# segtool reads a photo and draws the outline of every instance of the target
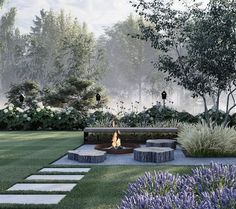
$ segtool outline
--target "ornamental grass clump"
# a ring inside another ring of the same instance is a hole
[[[187,151],[188,155],[198,157],[211,157],[232,156],[236,156],[236,133],[235,128],[231,127],[225,127],[217,125],[211,123],[209,127],[205,122],[195,124],[184,124],[179,131],[177,140],[186,151]]]
[[[154,172],[154,175],[147,173],[142,177],[141,177],[135,182],[130,184],[128,190],[125,195],[120,204],[117,208],[120,209],[236,209],[236,166],[212,163],[209,168],[203,166],[192,170],[192,174],[180,176],[171,174],[167,172]]]

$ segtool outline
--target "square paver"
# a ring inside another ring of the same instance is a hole
[[[72,180],[70,181],[74,180],[72,181],[76,180],[80,180],[85,176],[83,175],[32,175],[28,177],[27,176],[26,180],[59,180],[57,181],[63,180],[61,181],[66,180]]]
[[[12,187],[7,190],[8,191],[45,191],[49,192],[54,191],[60,191],[64,192],[71,191],[76,185],[77,184],[65,183],[57,183],[53,184],[45,183],[19,183],[12,186]]]
[[[89,172],[90,168],[44,168],[39,171],[40,172],[62,172],[66,173],[81,172],[85,173]]]
[[[57,204],[67,195],[54,195],[52,194],[48,195],[44,194],[40,195],[27,195],[9,194],[1,194],[0,197],[0,204]]]

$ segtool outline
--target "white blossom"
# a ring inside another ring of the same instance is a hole
[[[40,112],[41,110],[41,108],[39,106],[37,109],[36,107],[36,112]]]
[[[18,107],[17,106],[16,110],[21,113],[25,111],[24,110]]]
[[[55,115],[51,114],[49,115],[52,117]]]
[[[24,114],[23,117],[26,118],[29,116],[26,114]]]
[[[14,107],[10,106],[8,107],[9,111],[12,111],[14,109],[12,108]]]
[[[72,112],[68,111],[67,110],[66,115],[68,115]]]
[[[26,120],[31,121],[31,118],[29,117],[26,118],[28,119]]]
[[[4,113],[8,113],[8,109],[4,109]]]
[[[59,120],[61,120],[61,117],[58,117]]]
[[[44,107],[42,102],[38,102],[37,105],[38,108],[43,109]]]
[[[14,104],[10,103],[8,106],[13,108],[14,106]]]

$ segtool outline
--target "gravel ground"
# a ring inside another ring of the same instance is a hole
[[[212,162],[215,162],[225,164],[235,164],[236,166],[236,157],[230,158],[227,157],[223,158],[195,158],[185,157],[185,156],[179,147],[178,146],[174,153],[174,160],[172,161],[167,162],[163,163],[146,163],[135,161],[133,158],[133,153],[129,154],[113,155],[115,154],[107,154],[107,158],[104,162],[95,164],[89,164],[89,165],[158,165],[208,165]],[[53,163],[51,164],[56,165],[88,165],[88,164],[89,163],[81,163],[76,161],[70,160],[66,157],[68,156],[66,155],[61,158]],[[96,145],[84,145],[78,148],[80,150],[93,150],[95,146]],[[144,146],[146,145],[141,145]]]

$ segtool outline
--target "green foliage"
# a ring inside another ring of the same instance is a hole
[[[11,103],[7,108],[0,110],[0,130],[76,130],[83,129],[87,126],[86,121],[86,115],[78,111],[71,107],[66,109],[57,109],[49,107],[50,106],[44,107],[42,104],[38,103],[38,105],[34,107],[27,109],[23,109],[16,107]]]
[[[152,47],[163,52],[154,66],[159,70],[168,73],[167,80],[171,80],[193,93],[193,97],[202,97],[204,101],[205,115],[206,120],[209,122],[206,98],[207,94],[215,98],[214,106],[219,110],[219,102],[221,93],[225,91],[228,95],[226,109],[226,120],[229,113],[236,106],[235,101],[232,106],[228,106],[230,103],[229,98],[231,98],[232,94],[236,89],[236,71],[235,67],[236,51],[236,38],[235,34],[236,22],[236,2],[233,0],[220,0],[210,1],[203,10],[198,3],[192,5],[183,10],[178,10],[173,7],[173,1],[165,1],[153,0],[149,1],[137,0],[132,0],[133,6],[138,14],[149,24],[141,24],[141,34],[135,35],[142,42],[143,39],[151,43]],[[186,1],[181,1],[187,5]]]
[[[236,113],[235,113],[233,114],[232,114],[230,118],[231,118],[230,123],[229,121],[229,126],[236,126]]]
[[[197,123],[199,120],[197,116],[194,116],[187,112],[178,112],[177,114],[177,118],[180,122],[193,123]]]
[[[208,112],[207,111],[210,120],[219,125],[223,124],[226,116],[226,113],[225,112],[220,110],[218,111],[217,111],[214,109],[209,109]],[[227,124],[231,126],[236,125],[236,123],[233,121],[232,120],[230,114],[227,118]],[[206,120],[206,115],[205,113],[201,113],[196,116],[197,118],[198,116],[198,118]]]
[[[235,42],[234,29],[236,25],[236,21],[235,9],[236,3],[231,0],[218,0],[209,2],[206,9],[201,9],[198,4],[188,7],[186,11],[175,10],[172,6],[173,2],[169,1],[165,2],[156,0],[148,1],[137,0],[133,6],[137,9],[137,13],[147,21],[149,25],[142,25],[142,34],[138,34],[138,38],[150,41],[153,47],[167,53],[160,57],[160,62],[157,69],[170,73],[168,78],[175,81],[180,85],[200,96],[201,94],[210,93],[214,94],[218,89],[225,90],[228,82],[235,78],[236,71],[234,67],[235,53]],[[174,57],[170,52],[175,53]]]
[[[196,124],[186,124],[183,126],[178,134],[177,140],[187,152],[189,155],[199,157],[207,157],[228,156],[236,156],[236,132],[234,128],[225,128],[221,126],[210,124],[210,127],[204,122]]]
[[[77,78],[73,77],[70,78],[66,80],[54,90],[50,90],[45,92],[45,95],[44,100],[45,104],[50,105],[56,107],[73,107],[77,110],[82,112],[86,112],[89,110],[102,107],[107,102],[107,98],[101,86],[95,85],[95,83],[90,80],[81,80]],[[96,95],[98,92],[101,96],[101,98],[100,102],[96,102]]]
[[[19,55],[18,51],[20,47],[19,46],[20,37],[19,36],[19,30],[15,29],[14,25],[15,23],[16,12],[16,8],[10,8],[10,10],[3,14],[1,14],[0,21],[0,68],[1,82],[1,86],[2,90],[8,89],[10,83],[14,83],[17,82],[16,75],[19,72],[16,72],[17,67],[19,63],[18,61]],[[0,3],[0,11],[3,2],[2,0]]]
[[[112,122],[113,120],[117,121],[117,120],[116,116],[108,112],[98,111],[93,112],[95,113],[90,113],[86,121],[88,126],[93,127],[112,127]]]
[[[9,88],[10,83],[18,83],[27,80],[37,80],[43,88],[49,85],[54,85],[71,76],[76,76],[82,79],[86,79],[90,78],[97,79],[105,66],[102,64],[104,60],[102,50],[98,51],[96,48],[95,41],[93,34],[87,30],[86,24],[80,24],[79,21],[63,11],[58,12],[41,10],[39,15],[34,18],[30,33],[26,35],[20,35],[19,30],[14,30],[14,24],[15,10],[13,9],[4,16],[0,22],[0,42],[2,47],[0,49],[0,61],[5,60],[1,64],[1,68],[2,84],[5,89]]]
[[[161,106],[153,106],[153,107],[145,111],[139,113],[133,112],[129,114],[126,114],[125,116],[120,119],[120,123],[124,126],[129,126],[133,127],[142,126],[152,126],[163,127],[169,125],[175,125],[173,126],[183,123],[183,122],[194,123],[198,122],[198,118],[186,112],[179,112],[173,109],[169,108],[165,108]]]
[[[40,87],[38,83],[34,81],[26,81],[20,84],[11,85],[11,87],[6,96],[8,100],[8,104],[10,104],[10,103],[17,107],[22,107],[23,104],[24,104],[29,107],[32,107],[34,104],[34,100],[36,100],[39,98],[40,94]],[[25,97],[24,103],[20,102],[19,99],[19,97],[22,93]]]
[[[0,0],[0,8],[1,8],[4,2],[4,0]]]

